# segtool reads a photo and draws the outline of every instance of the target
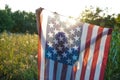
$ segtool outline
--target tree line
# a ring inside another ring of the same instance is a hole
[[[35,14],[31,12],[19,11],[20,10],[13,12],[12,12],[8,5],[6,5],[4,10],[0,10],[0,32],[2,32],[6,30],[7,31],[15,33],[27,33],[25,32],[32,33],[37,33],[36,23],[36,19]]]
[[[6,5],[4,10],[1,10],[0,8],[0,32],[2,32],[6,30],[6,31],[14,33],[27,33],[25,32],[32,33],[37,33],[36,22],[36,18],[35,13],[30,12],[20,11],[19,10],[14,12],[12,12],[8,5]],[[80,13],[80,17],[78,17],[79,20],[83,22],[87,22],[93,24],[95,24],[101,26],[110,27],[120,31],[120,14],[114,15],[116,14],[109,15],[105,15],[107,14],[102,12],[104,11],[99,8],[95,8],[97,9],[93,10],[93,7],[90,7],[88,10],[88,8],[83,11],[81,15]],[[103,13],[102,15],[100,14]]]
[[[120,14],[114,14],[114,13],[110,15],[104,12],[106,11],[99,8],[94,9],[93,7],[89,7],[91,8],[86,8],[82,13],[80,16],[80,17],[77,18],[81,20],[79,21],[86,22],[97,25],[104,27],[114,28],[112,29],[116,30],[120,31]],[[107,9],[106,10],[107,12]]]

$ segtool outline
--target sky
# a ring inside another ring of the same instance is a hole
[[[0,0],[0,9],[4,9],[6,4],[13,10],[11,11],[21,10],[21,11],[25,10],[27,12],[31,12],[35,13],[35,10],[40,7],[44,8],[51,11],[56,12],[63,15],[68,16],[78,17],[83,10],[87,7],[88,9],[91,6],[97,8],[95,7],[99,7],[99,8],[104,10],[104,9],[108,8],[108,14],[112,14],[114,13],[116,14],[120,13],[120,0]]]

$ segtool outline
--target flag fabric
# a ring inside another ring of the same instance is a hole
[[[108,55],[110,44],[112,29],[108,28],[104,28],[99,26],[81,22],[71,18],[65,17],[56,13],[51,12],[44,9],[43,9],[39,15],[39,21],[37,22],[41,23],[38,25],[39,39],[38,44],[38,64],[39,80],[103,80],[104,78],[104,73],[107,62]]]

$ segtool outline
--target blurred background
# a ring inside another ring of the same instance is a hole
[[[107,66],[106,68],[104,80],[120,80],[120,29],[120,1],[118,0],[99,0],[101,1],[95,0],[0,0],[0,80],[37,80],[38,78],[37,63],[37,53],[38,39],[36,21],[36,17],[35,13],[36,9],[41,7],[53,12],[56,12],[62,15],[77,19],[82,22],[85,22],[105,27],[113,28],[112,38],[110,50],[108,60]]]

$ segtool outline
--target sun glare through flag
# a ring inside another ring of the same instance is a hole
[[[104,28],[99,26],[81,22],[71,18],[65,17],[56,13],[51,12],[44,9],[37,15],[38,29],[39,36],[38,55],[38,64],[39,76],[39,80],[103,80],[104,78],[104,73],[107,61],[108,54],[110,45],[110,41],[111,37],[112,29],[108,28]]]
[[[58,62],[70,65],[73,65],[78,59],[80,51],[80,42],[81,34],[82,24],[80,25],[74,25],[77,23],[72,24],[71,25],[70,20],[65,17],[61,16],[57,15],[59,14],[55,14],[51,17],[52,16],[48,16],[46,33],[46,40],[45,55],[46,58],[51,59],[55,61],[59,61]]]

